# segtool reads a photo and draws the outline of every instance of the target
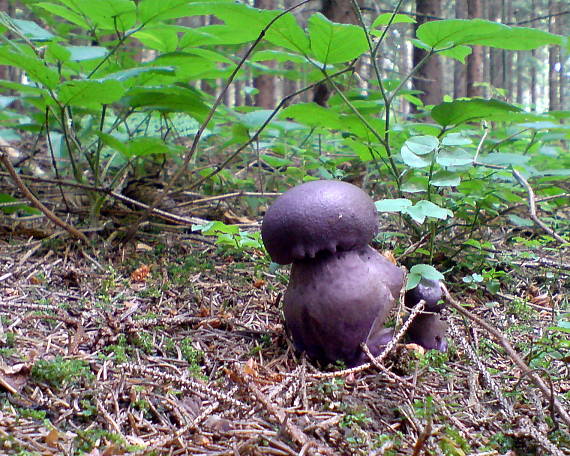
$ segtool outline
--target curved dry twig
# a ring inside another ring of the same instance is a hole
[[[480,326],[496,338],[499,343],[505,350],[514,363],[517,365],[524,375],[529,377],[542,393],[547,400],[552,403],[561,418],[567,426],[570,426],[570,415],[563,405],[557,398],[552,395],[548,386],[533,370],[531,370],[511,345],[505,336],[497,329],[479,317],[470,312],[460,305],[450,294],[446,286],[442,283],[442,289],[449,305],[456,310],[462,315]]]
[[[89,240],[86,235],[73,226],[60,219],[57,215],[44,205],[27,187],[23,181],[18,175],[11,163],[6,153],[0,148],[0,160],[10,175],[15,184],[32,205],[43,213],[48,219],[68,232],[75,238],[79,239],[85,243],[89,243]]]

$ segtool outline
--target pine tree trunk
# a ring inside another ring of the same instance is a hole
[[[420,97],[425,105],[433,105],[441,103],[443,95],[442,87],[443,81],[442,64],[439,56],[432,56],[417,70],[413,78],[413,87],[423,92]],[[441,0],[416,0],[416,29],[423,24],[435,17],[441,17]],[[426,51],[414,46],[413,57],[414,68],[418,65],[426,55]]]
[[[466,65],[456,61],[454,63],[454,74],[453,97],[456,98],[466,97],[467,93],[466,88],[467,83],[466,72]],[[455,7],[455,17],[459,19],[463,19],[467,18],[467,0],[456,0]]]
[[[484,92],[482,87],[476,84],[483,82],[484,67],[483,56],[483,48],[480,46],[473,46],[472,52],[467,59],[467,97],[482,97]],[[468,16],[470,18],[482,18],[482,7],[481,0],[468,0],[467,4]]]
[[[269,74],[261,74],[254,77],[253,84],[258,91],[255,97],[255,106],[262,107],[268,109],[273,109],[275,105],[275,79],[273,75]],[[265,9],[271,9],[274,3],[273,0],[255,0],[254,5],[256,8]],[[274,67],[274,62],[272,61],[259,62],[270,68]]]

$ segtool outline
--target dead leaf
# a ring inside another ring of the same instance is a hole
[[[51,429],[48,433],[45,438],[45,442],[48,446],[55,447],[56,447],[59,439],[59,433],[57,429]]]
[[[132,282],[145,282],[147,278],[150,273],[150,267],[147,265],[142,265],[134,271],[132,272],[130,277]]]
[[[426,351],[422,346],[412,343],[408,344],[406,344],[405,347],[408,350],[412,351],[416,351],[423,355],[427,352]]]
[[[223,222],[227,224],[252,224],[256,222],[244,216],[239,216],[237,215],[232,211],[228,209],[223,214]]]
[[[7,366],[0,368],[0,387],[5,389],[13,394],[20,392],[27,383],[30,376],[31,369],[31,365],[22,363],[11,366]]]
[[[538,295],[531,298],[531,303],[544,307],[552,307],[553,304],[551,299],[549,295],[546,293],[544,294]]]
[[[261,279],[256,279],[253,284],[254,288],[258,288],[256,289],[262,288],[265,284],[266,283],[265,280]]]
[[[40,285],[42,282],[42,280],[36,276],[31,276],[29,279],[29,283],[33,285]]]
[[[397,261],[392,251],[389,251],[387,250],[382,252],[383,256],[391,262],[392,264],[397,265]]]
[[[258,374],[258,365],[256,361],[252,358],[250,358],[245,364],[243,368],[244,373],[253,377],[256,377]]]
[[[211,415],[205,420],[204,425],[209,428],[215,431],[220,432],[228,432],[234,428],[231,421],[227,419],[221,417],[217,415]]]

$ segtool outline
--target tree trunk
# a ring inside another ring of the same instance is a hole
[[[466,87],[467,82],[466,77],[466,65],[456,61],[454,63],[454,74],[453,97],[456,98],[466,97],[467,94]],[[467,0],[456,0],[455,9],[455,17],[459,19],[463,19],[467,18]]]
[[[549,110],[552,111],[560,109],[560,104],[559,85],[560,87],[559,73],[557,65],[560,65],[560,54],[558,46],[550,46],[548,49],[548,61],[549,101]],[[558,1],[550,0],[548,8],[550,17],[549,20],[549,32],[554,33],[559,33],[558,29],[559,17],[555,16],[558,12]]]
[[[524,57],[522,52],[517,52],[516,55],[516,96],[515,100],[517,104],[521,105],[524,103],[523,96],[523,70],[524,72],[523,59]]]
[[[255,96],[255,106],[262,107],[268,109],[273,109],[275,105],[275,79],[273,75],[264,73],[256,76],[253,81],[253,85],[258,91]],[[255,0],[254,5],[256,8],[265,9],[271,9],[274,3],[273,0]],[[270,68],[274,67],[274,62],[272,61],[259,62]]]
[[[473,46],[472,52],[467,59],[467,97],[483,97],[483,87],[476,84],[483,82],[484,67],[483,58],[483,48],[480,46]],[[467,2],[468,18],[482,18],[482,7],[481,0],[470,0]]]
[[[413,78],[413,87],[423,92],[420,97],[425,105],[433,105],[441,103],[443,95],[443,91],[442,87],[443,81],[442,64],[439,56],[435,55],[428,59],[416,72]],[[441,0],[416,0],[416,21],[415,29],[435,17],[441,17]],[[423,60],[427,53],[426,51],[414,46],[413,57],[413,61],[414,69]]]
[[[514,51],[506,50],[502,50],[503,58],[503,76],[502,87],[506,89],[508,100],[514,100],[514,77],[513,73],[514,55]],[[512,0],[503,0],[503,23],[510,23],[513,19],[513,7]]]

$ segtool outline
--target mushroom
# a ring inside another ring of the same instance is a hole
[[[341,181],[321,181],[305,183],[291,189],[278,198],[267,211],[262,223],[262,238],[269,254],[274,261],[281,264],[293,263],[289,285],[284,298],[284,312],[285,322],[296,349],[323,363],[341,361],[350,366],[364,362],[360,345],[365,341],[374,355],[379,354],[392,336],[391,330],[384,328],[383,324],[401,290],[404,272],[368,245],[379,229],[375,206],[369,196],[356,186]]]
[[[418,315],[410,325],[407,331],[409,340],[427,349],[434,349],[442,351],[447,351],[447,342],[445,339],[445,334],[447,327],[447,323],[440,317],[439,313],[443,308],[441,283],[438,281],[423,279],[420,282],[415,288],[408,291],[405,296],[405,305],[410,308],[418,304],[421,300],[425,300],[424,311]]]

